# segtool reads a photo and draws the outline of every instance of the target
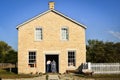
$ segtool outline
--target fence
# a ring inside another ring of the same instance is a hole
[[[15,64],[7,63],[0,63],[0,68],[15,68]]]
[[[91,70],[95,73],[98,74],[96,73],[101,74],[120,74],[120,63],[88,63],[83,65],[83,69],[87,69],[86,68]]]
[[[16,65],[15,64],[7,63],[0,63],[0,69],[1,69],[9,68],[10,70],[11,73],[11,69],[16,67]]]

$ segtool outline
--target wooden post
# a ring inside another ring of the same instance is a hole
[[[10,73],[12,71],[11,67],[10,69]]]
[[[88,69],[91,70],[91,64],[92,63],[88,62]]]

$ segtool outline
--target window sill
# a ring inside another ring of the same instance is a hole
[[[65,40],[61,39],[61,41],[70,41],[67,39]]]
[[[76,66],[69,66],[68,65],[67,70],[72,70],[76,69]]]
[[[34,42],[40,42],[44,40],[42,40],[34,40]]]
[[[37,68],[35,67],[28,67],[32,69]]]

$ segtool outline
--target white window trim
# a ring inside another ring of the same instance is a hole
[[[68,41],[69,39],[69,28],[67,27],[61,27],[60,30],[60,40],[63,41]],[[62,39],[62,28],[67,28],[68,32],[68,39]]]
[[[35,27],[34,32],[34,40],[37,41],[42,41],[43,39],[43,28],[41,27]],[[40,40],[36,39],[36,28],[41,28],[42,30],[42,39],[38,39]]]
[[[75,66],[73,66],[73,69],[77,68],[76,67],[76,54],[77,54],[76,50],[70,49],[71,50],[67,50],[67,68],[70,69],[72,68],[69,66],[68,65],[68,52],[70,51],[74,51],[75,53]]]
[[[36,66],[37,64],[37,50],[35,49],[36,50],[32,49],[30,50],[28,50],[27,55],[27,64],[29,64],[29,52],[35,52],[36,54]],[[38,68],[36,67],[28,67],[32,69],[34,68]]]

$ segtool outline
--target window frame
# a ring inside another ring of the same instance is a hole
[[[68,65],[67,63],[68,67],[70,67],[69,63],[74,64],[71,66],[76,67],[76,50],[68,50],[67,55],[67,59]],[[74,60],[73,58],[74,61],[73,62],[69,62],[69,52],[74,52]]]
[[[28,51],[28,66],[31,68],[36,68],[37,55],[36,51]],[[35,54],[31,56],[30,53],[35,53]],[[30,62],[30,60],[32,61],[33,60],[35,62]],[[33,59],[29,59],[31,58],[29,57],[35,58]]]
[[[35,40],[36,41],[42,41],[43,39],[43,28],[41,27],[36,27],[35,30],[35,36],[34,34],[35,38],[34,36]],[[41,34],[41,38],[39,39],[37,39],[37,35],[36,30],[38,28],[40,28],[41,32],[40,36]]]
[[[61,33],[60,34],[62,42],[63,41],[68,41],[69,39],[69,28],[67,27],[61,27],[60,31]],[[67,29],[66,38],[64,40],[63,38],[62,34],[63,36],[62,29]]]

